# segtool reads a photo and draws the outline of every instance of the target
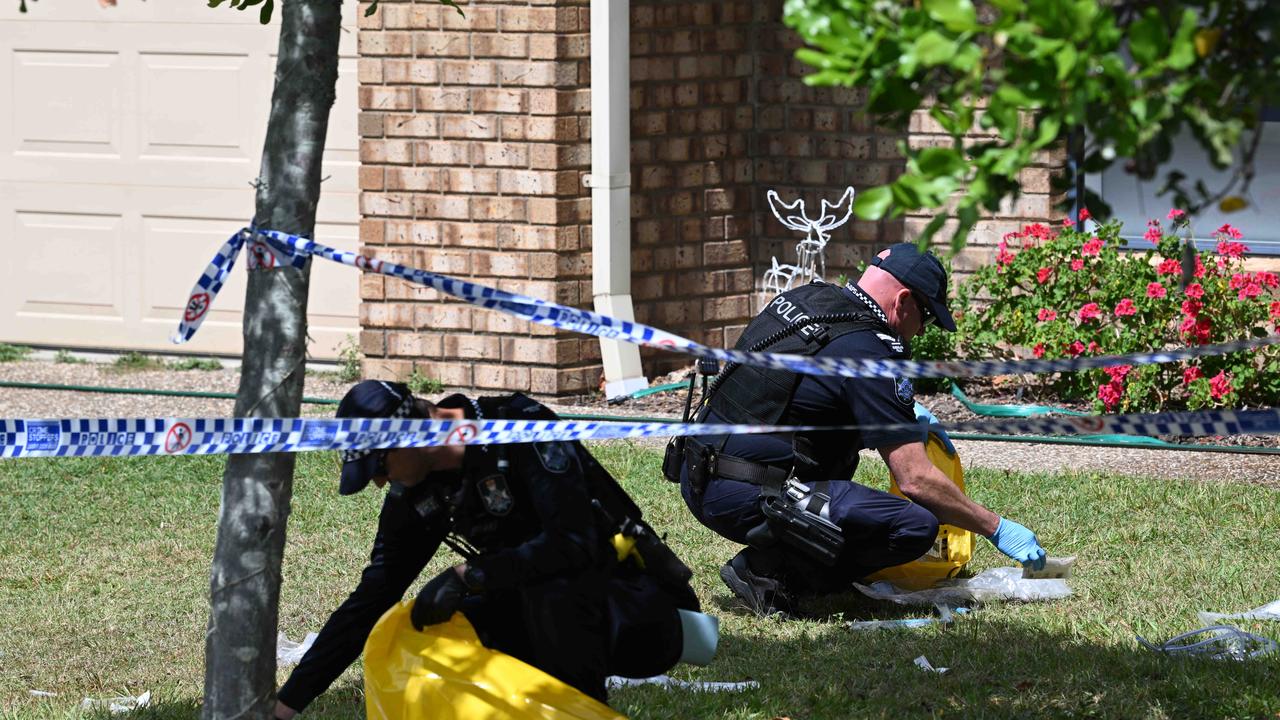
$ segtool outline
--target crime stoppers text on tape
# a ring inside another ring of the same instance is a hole
[[[918,424],[867,426],[768,426],[608,421],[515,421],[507,420],[453,421],[416,419],[188,418],[104,418],[96,419],[0,419],[0,457],[119,456],[296,452],[343,449],[373,449],[416,446],[469,445],[701,435],[761,434],[878,429],[922,429]],[[1280,409],[1228,410],[1144,414],[1019,418],[948,423],[948,432],[1081,435],[1106,434],[1207,436],[1220,435],[1280,435]]]
[[[1121,355],[1056,359],[940,361],[884,360],[805,356],[713,348],[660,329],[493,288],[325,246],[310,239],[269,230],[244,229],[231,237],[219,250],[191,291],[181,323],[172,339],[176,343],[185,342],[195,335],[246,242],[252,242],[251,256],[260,267],[275,267],[283,265],[301,266],[313,255],[358,269],[395,277],[436,290],[481,307],[497,310],[534,322],[585,334],[669,350],[699,357],[806,374],[851,377],[968,377],[1023,373],[1051,373],[1124,365],[1164,363],[1225,354],[1280,343],[1280,334],[1213,345]]]

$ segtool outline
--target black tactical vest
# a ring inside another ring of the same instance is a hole
[[[845,294],[839,286],[819,281],[779,294],[749,323],[734,348],[740,350],[812,356],[833,339],[852,332],[869,329],[896,336],[893,330],[877,318],[869,308]],[[713,411],[726,423],[777,425],[784,416],[800,380],[799,374],[788,370],[729,364],[715,380],[713,389],[696,420],[703,422],[709,410]]]

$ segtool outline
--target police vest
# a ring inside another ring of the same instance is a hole
[[[868,329],[897,337],[896,333],[863,304],[849,297],[839,286],[815,280],[811,284],[779,294],[749,323],[734,348],[739,350],[812,356],[833,339],[849,333]],[[697,420],[704,421],[710,409],[725,423],[777,425],[787,411],[800,380],[799,374],[789,370],[729,364],[715,380]]]

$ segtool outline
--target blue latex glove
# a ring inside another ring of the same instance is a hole
[[[919,402],[915,402],[914,409],[915,417],[920,424],[925,427],[927,433],[934,434],[943,444],[949,454],[955,455],[956,451],[946,432],[943,428],[941,424],[931,412]]]
[[[1001,518],[996,531],[988,538],[1000,551],[1016,561],[1035,570],[1042,570],[1045,564],[1046,552],[1039,544],[1036,535],[1023,525],[1005,518]]]

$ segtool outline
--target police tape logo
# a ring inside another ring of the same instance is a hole
[[[26,439],[25,446],[27,451],[44,451],[49,452],[57,450],[61,443],[61,427],[59,421],[35,421],[26,423]]]
[[[338,423],[328,420],[307,420],[303,427],[300,445],[304,447],[328,447],[333,444],[336,439]]]
[[[208,311],[210,304],[210,297],[208,293],[201,292],[194,294],[190,297],[184,313],[184,320],[187,322],[193,322],[201,318]]]
[[[508,487],[505,476],[499,473],[487,476],[477,481],[476,485],[478,493],[487,511],[492,515],[505,516],[510,512],[514,504],[514,500]]]
[[[166,453],[172,454],[180,452],[186,449],[191,443],[193,439],[193,433],[190,427],[185,423],[180,422],[171,427],[166,434],[164,449]]]
[[[914,402],[914,393],[910,378],[893,378],[895,393],[898,400],[907,405],[912,405]]]
[[[478,428],[473,424],[463,424],[451,431],[446,438],[445,444],[450,445],[465,444],[474,439],[478,434]]]

